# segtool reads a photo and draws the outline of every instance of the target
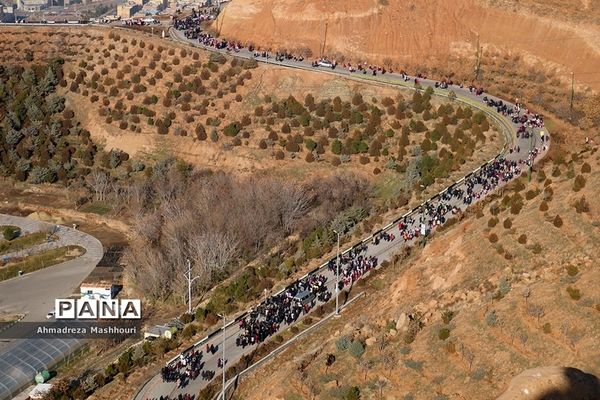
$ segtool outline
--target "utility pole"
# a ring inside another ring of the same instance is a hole
[[[225,313],[221,314],[218,315],[223,318],[223,322],[222,349],[222,394],[221,396],[222,400],[226,400],[225,393],[225,370],[226,372],[225,365],[225,338],[226,322]]]
[[[328,21],[326,21],[325,24],[325,30],[323,44],[321,51],[320,58],[322,59],[324,54],[326,43],[327,34],[328,26]]]
[[[480,39],[480,35],[477,31],[476,35],[477,39],[476,48],[476,57],[475,78],[477,80],[479,80],[480,69],[481,63],[481,56]]]
[[[572,72],[571,75],[571,87],[570,106],[570,118],[568,119],[572,119],[573,111],[574,92],[574,72]]]
[[[192,268],[190,260],[188,258],[187,263],[187,269],[184,275],[188,282],[188,314],[192,314],[192,284],[195,280],[199,278],[201,276],[197,276],[193,278],[192,277]]]
[[[340,237],[339,233],[335,229],[334,232],[337,236],[337,246],[336,267],[336,287],[335,285],[336,301],[335,314],[339,316],[339,277],[340,249]]]

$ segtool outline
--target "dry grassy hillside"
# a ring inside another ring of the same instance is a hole
[[[571,366],[598,376],[600,372],[597,344],[600,340],[600,292],[596,283],[600,277],[596,253],[600,242],[600,201],[597,194],[600,183],[600,157],[597,145],[574,146],[571,154],[557,152],[533,173],[531,183],[525,176],[486,203],[472,210],[467,218],[451,228],[438,233],[422,248],[415,249],[408,258],[398,260],[357,290],[366,290],[367,296],[348,309],[340,319],[331,321],[243,380],[238,399],[322,399],[355,398],[357,387],[362,399],[491,399],[506,391],[512,377],[527,369],[550,365]],[[326,359],[329,353],[335,355],[335,362],[327,368]]]
[[[521,51],[529,57],[529,61],[542,60],[548,69],[558,68],[561,73],[599,72],[600,58],[600,4],[596,1],[558,0],[552,2],[533,0],[521,1],[435,0],[417,1],[395,0],[360,0],[352,2],[337,0],[324,2],[297,0],[232,0],[225,8],[215,28],[223,36],[275,49],[302,51],[316,58],[323,53],[328,57],[376,62],[401,68],[417,66],[442,67],[451,56],[459,55],[474,59],[477,33],[484,48],[495,47],[513,52]],[[580,82],[588,81],[590,86],[600,88],[600,81],[587,75],[577,77]],[[471,59],[467,74],[472,74],[474,63]]]

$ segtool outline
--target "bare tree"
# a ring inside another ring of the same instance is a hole
[[[380,353],[380,354],[384,351],[388,344],[387,338],[386,338],[385,334],[382,334],[377,337],[377,347]]]
[[[218,232],[205,232],[194,234],[189,240],[189,248],[188,252],[191,258],[194,262],[194,272],[201,277],[200,281],[209,284],[213,282],[216,273],[226,271],[230,267],[238,252],[238,242],[226,234]]]
[[[545,315],[545,308],[541,305],[530,303],[527,307],[527,313],[531,316],[535,318],[536,318],[537,323],[539,326],[540,318]]]
[[[388,383],[386,380],[380,378],[376,380],[374,384],[375,386],[375,388],[379,389],[379,396],[382,400],[383,398],[383,391],[385,387],[386,387]]]
[[[282,227],[286,235],[290,234],[295,224],[301,216],[303,216],[306,211],[309,207],[311,202],[311,197],[305,189],[295,186],[278,183],[271,189],[276,189],[279,193],[278,216]]]
[[[95,201],[105,201],[107,195],[111,186],[110,176],[105,172],[99,169],[95,169],[87,175],[86,180],[87,184],[93,192]]]
[[[471,370],[473,361],[475,357],[472,351],[467,347],[463,344],[461,344],[461,353],[465,361],[468,363],[469,367],[469,371]]]
[[[374,365],[373,361],[369,359],[364,358],[359,361],[359,364],[364,373],[364,380],[368,379],[367,378],[367,375],[369,371],[373,366]]]
[[[523,346],[524,348],[528,340],[528,336],[525,331],[522,331],[518,334],[519,340]]]
[[[529,286],[527,286],[522,290],[522,294],[527,304],[528,299],[531,295],[531,290]]]

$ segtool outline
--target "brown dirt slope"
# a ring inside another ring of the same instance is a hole
[[[595,283],[600,277],[597,261],[597,249],[600,242],[600,200],[596,194],[600,183],[600,159],[597,146],[590,146],[539,167],[529,182],[525,176],[453,227],[437,233],[422,249],[415,249],[407,259],[399,260],[354,291],[366,290],[367,296],[345,311],[342,318],[329,322],[244,379],[237,399],[333,399],[342,397],[355,385],[364,399],[495,399],[507,390],[513,377],[528,369],[552,365],[576,368],[596,376],[600,375],[597,344],[600,339],[600,291]],[[366,345],[365,354],[339,350],[337,342],[343,336]],[[336,356],[336,362],[328,369],[325,363],[328,353]],[[557,390],[564,388],[566,379],[554,376]],[[413,330],[417,325],[409,322],[409,315],[423,323],[422,328]],[[532,388],[540,383],[529,382]]]
[[[325,2],[308,0],[233,0],[228,4],[216,26],[223,36],[275,49],[299,50],[308,48],[314,57],[319,57],[325,40],[325,55],[340,59],[342,54],[349,58],[381,63],[388,61],[399,67],[419,63],[438,64],[452,54],[464,54],[465,50],[473,57],[477,33],[482,44],[520,51],[562,68],[567,72],[597,72],[600,64],[600,11],[598,2],[590,1],[558,0],[550,2],[533,0],[516,2],[512,1],[494,2],[495,6],[476,0],[457,0],[452,2],[441,0],[410,1],[402,0],[359,0],[351,2],[335,0]],[[592,86],[598,88],[600,84],[595,81]]]

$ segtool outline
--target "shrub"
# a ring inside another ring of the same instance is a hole
[[[283,160],[285,157],[285,155],[283,151],[281,150],[277,150],[275,153],[275,159],[279,160]]]
[[[331,147],[332,153],[336,154],[337,155],[341,154],[342,150],[343,147],[342,142],[337,139],[332,142]]]
[[[349,353],[356,358],[361,358],[365,351],[365,349],[363,343],[359,340],[354,340],[352,342],[348,348]]]
[[[562,227],[563,223],[563,222],[560,216],[558,215],[557,214],[553,221],[553,225],[558,228]]]
[[[503,222],[503,225],[505,229],[510,229],[512,226],[512,220],[510,218],[506,218]]]
[[[445,340],[449,338],[450,334],[450,329],[446,328],[439,329],[438,336],[440,340]]]
[[[560,166],[555,166],[552,172],[552,176],[555,177],[559,177],[561,175],[561,171],[559,167]]]
[[[494,327],[498,325],[499,320],[495,310],[490,310],[485,316],[486,324],[491,327]]]
[[[489,235],[488,240],[491,242],[489,243],[494,243],[498,242],[498,236],[494,233],[493,233]]]
[[[499,221],[498,218],[494,217],[493,217],[488,220],[488,227],[492,228],[496,226]]]
[[[591,171],[591,167],[589,163],[585,162],[582,166],[581,168],[581,172],[584,173],[590,173]]]
[[[582,295],[579,289],[569,286],[568,286],[566,290],[568,293],[571,299],[575,300],[576,301],[580,300]]]
[[[21,231],[18,227],[10,226],[5,226],[3,230],[3,236],[5,240],[10,241],[20,236],[21,232]]]
[[[540,204],[539,209],[540,211],[544,212],[548,211],[548,205],[546,201],[542,201]]]
[[[300,147],[299,144],[294,141],[290,141],[292,140],[288,141],[285,147],[286,150],[290,152],[298,152],[300,151]]]
[[[381,171],[377,166],[375,169],[374,167],[373,174],[376,175],[377,175],[381,173]]]
[[[442,321],[446,324],[447,324],[452,320],[455,315],[455,314],[453,311],[449,310],[445,310],[441,315]]]
[[[513,202],[510,209],[511,214],[516,215],[518,215],[520,212],[523,206],[522,202],[518,201],[517,202]]]
[[[346,392],[344,396],[344,400],[360,400],[361,398],[360,391],[359,387],[355,386],[351,386]]]
[[[518,243],[523,244],[525,244],[527,241],[527,236],[525,234],[521,234],[518,239]]]
[[[235,137],[239,132],[241,128],[240,124],[236,122],[235,122],[228,124],[224,129],[224,133],[226,136]]]
[[[202,141],[207,139],[207,136],[205,128],[202,124],[198,124],[195,129],[196,137],[199,139],[197,140],[202,140]]]
[[[586,213],[590,211],[589,204],[586,199],[584,195],[583,197],[582,197],[573,203],[575,208],[577,213]]]
[[[581,175],[577,175],[575,178],[575,180],[573,186],[573,191],[577,192],[584,188],[586,183],[586,182],[585,178]]]
[[[525,197],[528,200],[530,200],[536,197],[539,193],[537,190],[531,190],[531,189],[526,192]]]
[[[546,322],[543,326],[543,332],[547,334],[550,334],[551,332],[551,324],[548,322]]]
[[[346,351],[349,347],[351,342],[349,338],[346,336],[342,336],[336,340],[336,346],[337,350],[341,352]]]
[[[572,277],[577,275],[579,272],[579,270],[577,266],[573,265],[570,265],[566,267],[567,274]]]
[[[410,359],[406,360],[404,360],[404,365],[408,368],[418,371],[420,371],[422,370],[423,362],[421,361],[417,361]]]

